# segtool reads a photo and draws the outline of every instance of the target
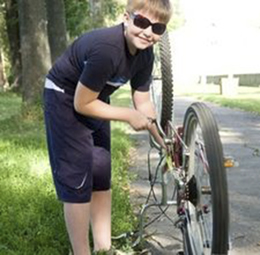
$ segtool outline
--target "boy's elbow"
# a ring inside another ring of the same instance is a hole
[[[88,103],[80,101],[74,100],[74,110],[78,113],[82,115],[89,116],[93,115],[92,114],[92,110],[93,112],[91,105]]]
[[[82,114],[83,110],[84,107],[83,107],[81,103],[80,103],[76,100],[74,100],[74,108],[76,112]]]

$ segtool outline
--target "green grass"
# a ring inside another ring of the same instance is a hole
[[[220,89],[219,85],[211,85],[209,84],[205,86],[198,85],[185,88],[187,89],[185,90],[190,92],[182,92],[178,94],[190,95],[204,101],[208,101],[213,102],[225,107],[241,109],[242,110],[255,113],[260,114],[260,87],[245,87],[241,86],[239,87],[236,95],[229,96],[225,96],[220,94]]]
[[[0,118],[0,191],[1,196],[0,213],[0,255],[23,254],[66,254],[68,250],[68,240],[63,220],[62,209],[61,205],[56,199],[49,168],[45,139],[44,126],[42,121],[35,119],[23,119],[21,113],[21,98],[12,94],[0,94],[1,109]]]
[[[130,192],[129,185],[132,178],[131,174],[128,172],[130,161],[130,150],[133,145],[133,141],[129,137],[127,133],[130,127],[126,124],[121,122],[112,122],[112,181],[112,235],[115,236],[126,232],[131,231],[135,228],[137,222],[132,209],[130,202]],[[111,100],[111,104],[117,106],[130,106],[130,94],[129,87],[119,89],[114,95]],[[122,249],[129,250],[130,248],[128,245],[128,240],[123,239],[122,242],[114,243],[115,246]]]
[[[260,96],[259,94],[259,99],[255,98],[239,98],[241,97],[231,98],[225,97],[218,95],[213,96],[209,95],[205,95],[201,96],[198,96],[198,98],[203,100],[213,102],[225,107],[241,109],[242,110],[250,112],[254,112],[260,114]]]
[[[0,93],[0,205],[0,255],[61,255],[68,254],[69,250],[69,242],[66,231],[63,216],[62,205],[56,198],[50,171],[45,140],[45,135],[44,124],[41,118],[24,117],[21,113],[21,98],[11,93]],[[112,191],[113,195],[112,230],[114,236],[126,231],[132,230],[135,222],[129,199],[129,177],[127,172],[129,164],[129,150],[132,145],[130,139],[125,133],[126,126],[121,123],[113,123],[112,134],[112,161],[113,170]],[[115,243],[116,246],[121,245],[126,245],[123,243]]]
[[[49,165],[45,140],[44,125],[40,111],[34,117],[35,113],[23,115],[21,109],[22,104],[20,96],[10,93],[0,93],[0,255],[61,255],[68,254],[69,248],[69,243],[63,218],[62,204],[57,201],[52,181]],[[117,122],[112,122],[112,192],[113,196],[112,219],[112,232],[114,236],[134,229],[136,220],[133,214],[129,198],[129,188],[130,176],[128,172],[129,164],[129,150],[133,145],[127,134],[128,125]],[[189,90],[191,95],[203,100],[210,101],[226,106],[238,108],[260,114],[260,88],[247,88],[240,87],[238,95],[231,97],[226,97],[219,95],[219,87],[210,85],[206,88],[198,87]],[[122,88],[112,97],[112,104],[126,106],[130,105],[129,88]],[[122,242],[115,242],[114,245],[121,248],[128,249],[127,239]]]
[[[15,94],[6,92],[7,93],[1,93],[0,102],[0,121],[10,117],[11,116],[15,114],[20,110],[21,104],[21,98],[19,97]]]

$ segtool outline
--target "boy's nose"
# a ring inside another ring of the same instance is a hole
[[[144,28],[144,32],[143,30],[145,36],[148,37],[152,36],[153,32],[152,31],[152,26],[147,27],[145,30]]]

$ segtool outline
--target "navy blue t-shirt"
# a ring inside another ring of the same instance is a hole
[[[83,35],[74,41],[57,61],[49,72],[47,76],[52,81],[58,86],[70,94],[74,94],[78,81],[92,90],[100,93],[98,98],[105,100],[118,88],[127,83],[130,79],[130,85],[134,90],[143,91],[148,91],[150,86],[154,55],[152,47],[138,51],[136,55],[131,55],[127,46],[125,37],[123,24],[112,27],[94,30]]]

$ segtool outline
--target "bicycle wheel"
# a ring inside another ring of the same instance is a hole
[[[187,147],[183,152],[183,165],[186,172],[186,184],[184,204],[185,220],[183,227],[184,249],[186,253],[190,255],[227,254],[228,250],[229,228],[229,216],[228,195],[226,175],[224,164],[223,152],[218,130],[217,124],[209,108],[204,103],[194,103],[187,109],[184,119],[184,131],[183,140]]]
[[[167,32],[165,32],[161,39],[159,43],[159,49],[155,46],[155,59],[154,78],[153,83],[151,87],[152,93],[152,98],[154,102],[158,118],[164,131],[166,128],[167,122],[173,120],[173,107],[174,103],[173,84],[172,66],[171,55],[171,50],[169,36]]]

